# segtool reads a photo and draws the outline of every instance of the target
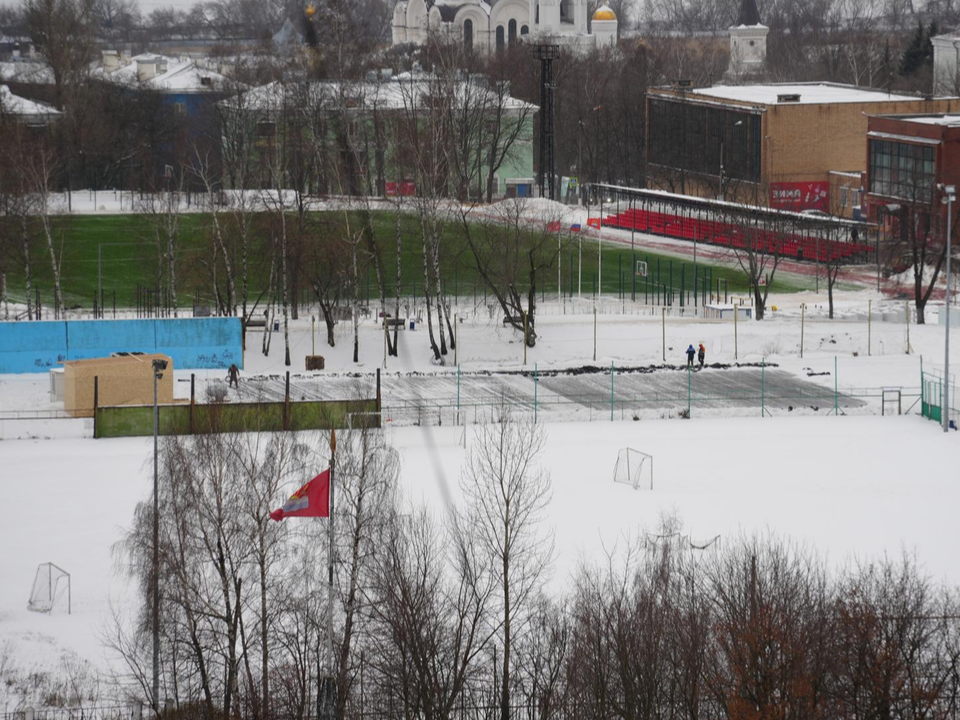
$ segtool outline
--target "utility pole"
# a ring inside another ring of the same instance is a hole
[[[942,406],[942,419],[944,432],[949,432],[949,399],[950,371],[949,367],[950,313],[951,264],[952,205],[956,198],[956,185],[941,185],[940,189],[944,195],[942,202],[947,205],[946,242],[946,261],[945,322],[945,351]]]
[[[152,699],[155,716],[161,712],[159,681],[160,673],[159,636],[160,625],[159,592],[159,506],[158,483],[158,446],[159,424],[158,383],[167,367],[167,360],[153,359],[154,412],[153,463],[153,539],[152,599]]]

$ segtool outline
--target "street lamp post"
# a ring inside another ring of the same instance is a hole
[[[946,268],[945,315],[945,351],[942,406],[942,421],[944,433],[949,431],[949,387],[950,381],[949,364],[950,318],[951,263],[952,206],[956,198],[956,185],[941,185],[940,189],[943,194],[942,203],[947,205],[946,242]]]
[[[161,709],[159,699],[159,630],[160,624],[159,601],[159,507],[158,484],[158,446],[159,424],[158,382],[163,376],[168,364],[166,360],[153,359],[154,418],[154,464],[153,491],[153,558],[152,589],[152,697],[155,715],[159,715]]]

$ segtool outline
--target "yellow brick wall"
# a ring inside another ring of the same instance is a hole
[[[779,104],[768,106],[763,120],[762,183],[778,182],[827,181],[829,171],[862,171],[866,169],[867,137],[867,115],[936,112],[948,112],[960,110],[960,99],[921,100],[908,101],[867,103],[842,103],[819,105]]]

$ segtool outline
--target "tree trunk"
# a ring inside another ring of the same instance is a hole
[[[61,286],[60,268],[52,235],[52,229],[50,225],[50,219],[45,210],[41,218],[50,258],[54,284],[55,298],[61,313],[65,310]],[[101,298],[97,298],[98,305]]]
[[[431,348],[433,351],[435,360],[443,364],[442,356],[435,339],[432,324],[432,316],[430,292],[429,263],[428,235],[421,213],[422,258],[423,262],[424,286],[424,293],[426,301],[427,321],[427,326]]]
[[[353,298],[352,307],[353,343],[353,362],[359,363],[359,344],[358,327],[359,321],[358,317],[359,293],[359,285],[357,255],[358,251],[357,242],[351,243],[352,255]]]
[[[33,299],[31,277],[31,268],[29,246],[29,242],[28,223],[26,213],[21,218],[21,238],[24,264],[25,284],[27,311],[27,320],[34,320],[34,314]]]
[[[400,315],[402,275],[402,241],[403,237],[402,232],[400,204],[398,200],[396,216],[397,269],[395,292],[396,297],[395,308],[395,319],[399,319]],[[399,326],[395,324],[394,331],[392,354],[398,357],[398,348]]]
[[[444,316],[445,312],[440,271],[438,239],[436,238],[435,227],[431,235],[431,256],[434,272],[436,288],[436,297],[438,317],[438,329],[440,340],[440,351],[442,355],[447,355],[447,348],[445,339],[444,322]]]

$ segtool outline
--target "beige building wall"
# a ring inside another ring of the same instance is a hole
[[[829,171],[865,171],[867,163],[867,144],[866,140],[868,116],[882,114],[941,113],[960,110],[960,98],[926,99],[859,103],[807,104],[791,104],[787,103],[767,105],[762,122],[762,183],[779,182],[828,181]]]
[[[89,413],[94,408],[94,378],[98,376],[98,406],[135,405],[153,405],[153,379],[152,360],[161,358],[169,363],[157,385],[159,403],[173,403],[173,361],[169,356],[158,354],[130,356],[69,361],[64,362],[64,410],[80,414]]]

